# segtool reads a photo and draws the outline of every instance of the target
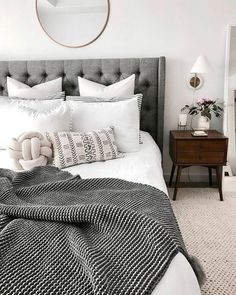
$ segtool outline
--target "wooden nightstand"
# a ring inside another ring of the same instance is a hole
[[[169,185],[171,186],[176,166],[177,166],[177,173],[173,198],[173,200],[176,200],[176,197],[180,179],[182,169],[191,166],[203,166],[208,167],[209,175],[209,184],[212,185],[212,168],[216,169],[216,174],[220,197],[220,200],[223,201],[222,184],[222,168],[225,164],[226,166],[227,156],[228,138],[221,133],[217,131],[213,130],[208,130],[208,137],[195,137],[191,135],[191,131],[170,131],[169,147],[169,151],[173,164],[171,172],[170,181]]]

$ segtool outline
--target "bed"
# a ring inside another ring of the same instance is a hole
[[[99,83],[107,85],[111,84],[129,75],[136,74],[135,87],[135,93],[141,93],[144,95],[141,116],[141,137],[143,142],[140,146],[140,151],[136,153],[131,153],[122,158],[110,161],[99,163],[85,164],[64,169],[75,175],[78,174],[83,178],[90,178],[113,177],[126,180],[150,185],[159,189],[167,194],[167,189],[163,178],[161,153],[163,149],[164,111],[165,64],[165,57],[158,58],[126,59],[73,60],[57,61],[20,61],[0,62],[0,95],[7,95],[6,82],[6,77],[10,76],[31,86],[60,77],[63,77],[63,87],[67,95],[79,95],[77,76],[81,76]],[[200,289],[194,272],[186,258],[179,252],[173,259],[161,280],[152,292],[152,295],[165,294],[185,295],[189,294],[196,295],[200,294]],[[10,168],[9,162],[6,156],[6,151],[0,151],[0,168]]]

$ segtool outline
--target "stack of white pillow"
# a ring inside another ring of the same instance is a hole
[[[113,127],[117,147],[119,152],[135,152],[139,150],[140,109],[140,96],[134,95],[135,75],[132,75],[127,78],[109,86],[105,86],[80,77],[78,79],[80,93],[80,97],[69,97],[64,102],[64,94],[62,91],[62,79],[60,78],[31,87],[9,77],[7,79],[8,97],[0,97],[0,149],[5,149],[9,138],[16,137],[21,133],[29,131],[35,131],[43,133],[48,132],[72,131],[75,132],[89,132],[104,128]]]
[[[28,131],[36,131],[41,132],[58,130],[58,131],[66,129],[70,130],[70,111],[68,107],[62,103],[64,100],[65,95],[62,91],[62,80],[61,78],[31,87],[9,77],[7,79],[8,97],[0,97],[0,149],[6,149],[8,144],[8,140],[13,137],[17,137],[21,133]]]

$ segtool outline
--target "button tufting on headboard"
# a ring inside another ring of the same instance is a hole
[[[142,92],[144,96],[143,101],[141,120],[141,129],[150,133],[157,142],[162,150],[163,140],[164,102],[165,70],[165,57],[158,58],[148,58],[108,59],[66,60],[28,61],[0,61],[0,95],[7,95],[6,81],[8,76],[28,84],[30,87],[40,83],[61,77],[63,78],[63,89],[67,95],[79,95],[78,76],[100,83],[107,85],[117,82],[133,74],[136,74],[135,85],[135,93]]]

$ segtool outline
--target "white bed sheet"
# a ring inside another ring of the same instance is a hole
[[[143,143],[140,147],[140,152],[126,154],[125,157],[109,161],[75,166],[64,169],[75,175],[78,174],[83,178],[113,177],[135,182],[151,185],[163,191],[168,194],[166,185],[163,177],[163,173],[161,163],[161,154],[159,149],[150,135],[146,132],[142,132],[142,139]],[[174,258],[165,274],[152,293],[152,295],[200,295],[201,293],[196,277],[190,265],[183,254],[179,253]],[[11,169],[11,164],[6,151],[0,151],[0,168],[7,168]]]
[[[63,169],[73,174],[79,174],[83,178],[92,178],[111,177],[118,178],[130,181],[137,182],[150,185],[155,187],[167,193],[166,185],[163,177],[163,173],[161,163],[162,157],[160,151],[158,147],[150,135],[146,132],[142,132],[142,138],[143,144],[140,145],[140,152],[126,153],[125,157],[112,160],[104,162],[99,162],[87,164],[79,165]]]

